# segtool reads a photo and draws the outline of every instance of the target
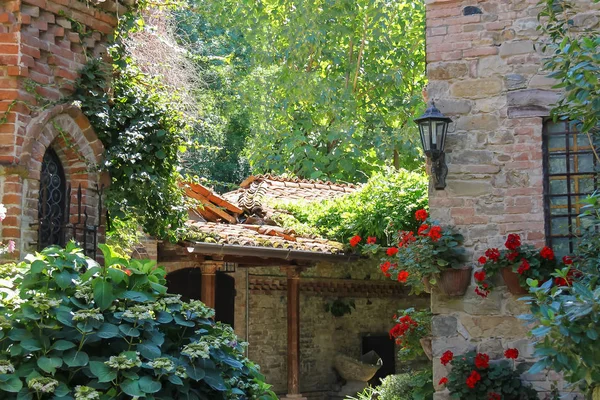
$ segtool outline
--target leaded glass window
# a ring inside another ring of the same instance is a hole
[[[63,246],[65,241],[64,232],[66,204],[66,184],[65,176],[61,162],[57,155],[50,147],[45,153],[43,158],[41,171],[38,209],[39,221],[39,232],[38,247],[42,249],[50,245],[59,245]]]
[[[556,122],[548,121],[544,126],[543,152],[544,156],[544,188],[546,235],[547,244],[552,246],[558,255],[564,255],[572,253],[582,229],[586,226],[586,220],[579,217],[583,205],[580,201],[599,187],[595,172],[597,164],[587,135],[578,133],[575,127],[564,121]]]

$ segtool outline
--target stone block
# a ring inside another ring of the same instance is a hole
[[[468,290],[464,297],[464,311],[472,315],[497,315],[501,314],[502,298],[502,292],[498,290],[494,290],[484,299],[479,296],[472,290]]]
[[[439,63],[431,64],[428,67],[427,74],[428,78],[432,80],[446,80],[450,79],[463,77],[468,74],[468,65],[464,62],[443,62]]]
[[[440,111],[446,115],[468,114],[471,110],[471,105],[469,101],[465,100],[444,99],[436,100],[436,105]]]
[[[452,297],[446,297],[434,292],[431,296],[431,309],[432,313],[437,314],[446,314],[458,311],[463,311],[463,303],[462,298]]]
[[[524,40],[520,41],[516,41],[508,42],[503,43],[500,47],[500,51],[499,53],[501,57],[533,53],[534,52],[533,43],[531,40]]]
[[[520,296],[514,296],[509,293],[505,293],[506,299],[504,304],[504,308],[503,312],[508,315],[517,316],[529,313],[530,309],[529,305],[524,301],[519,300]]]
[[[453,316],[434,316],[432,320],[432,335],[436,337],[445,337],[452,336],[456,335],[457,331],[457,318]]]
[[[559,82],[555,79],[551,78],[546,75],[536,74],[530,80],[528,86],[531,88],[535,88],[550,89]]]
[[[473,115],[461,116],[456,122],[456,126],[457,130],[473,131],[474,130],[493,131],[499,127],[499,120],[497,116],[492,114],[477,114]],[[491,155],[490,160],[491,162]]]
[[[508,91],[513,90],[521,89],[525,88],[527,83],[525,78],[523,75],[517,74],[509,74],[504,77],[505,85]]]
[[[507,113],[508,117],[512,119],[517,118],[543,117],[549,116],[551,108],[543,106],[512,106],[507,108]]]
[[[492,193],[493,188],[491,184],[488,180],[460,180],[448,179],[447,184],[447,188],[446,190],[454,194],[457,194],[461,196],[477,196],[486,195]]]
[[[508,339],[515,338],[524,338],[527,334],[528,330],[521,321],[513,317],[499,316],[493,316],[489,315],[483,316],[473,316],[465,314],[460,316],[460,321],[465,328],[473,338],[504,338]]]
[[[507,94],[507,102],[508,106],[552,106],[560,99],[560,93],[552,90],[536,89],[524,89],[522,90],[512,91]]]
[[[499,94],[502,90],[502,81],[497,78],[483,78],[479,79],[475,79],[460,81],[453,84],[450,89],[452,96],[459,98],[473,98],[471,99],[483,98]]]
[[[488,354],[492,359],[499,358],[503,357],[504,350],[501,339],[490,339],[488,340],[484,340],[478,344],[477,349],[478,352]]]
[[[527,339],[520,339],[512,342],[507,342],[507,348],[516,348],[519,352],[519,359],[525,359],[533,357],[534,345],[532,342]]]
[[[476,344],[466,339],[456,336],[458,337],[442,338],[434,338],[432,341],[432,351],[434,357],[440,357],[445,351],[449,350],[456,354],[463,354],[473,350],[475,350]]]

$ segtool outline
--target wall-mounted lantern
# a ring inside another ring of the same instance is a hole
[[[437,190],[443,190],[446,185],[445,181],[448,171],[445,161],[445,156],[444,149],[449,123],[453,121],[441,113],[435,106],[433,100],[430,105],[422,116],[413,120],[418,124],[423,149],[426,155],[431,161],[431,171],[434,181],[434,188]]]

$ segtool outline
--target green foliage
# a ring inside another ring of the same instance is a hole
[[[376,387],[369,387],[355,397],[346,397],[350,400],[433,400],[434,391],[432,377],[432,372],[430,369],[421,371],[412,371],[404,374],[391,375],[381,380],[381,384]]]
[[[347,314],[351,314],[353,309],[357,309],[354,300],[338,298],[333,300],[329,301],[325,304],[325,311],[331,313],[335,317],[341,317]]]
[[[477,354],[473,352],[456,357],[452,363],[452,368],[448,376],[447,388],[450,392],[452,399],[470,400],[493,399],[490,395],[492,392],[498,394],[502,400],[538,400],[537,392],[531,386],[521,382],[520,375],[527,364],[522,364],[515,370],[513,363],[506,360],[498,362],[491,363],[485,368],[477,367],[474,361]],[[467,380],[474,373],[478,374],[480,378],[471,389],[467,384]]]
[[[584,394],[591,395],[595,388],[600,388],[600,349],[597,344],[600,337],[600,262],[598,250],[600,246],[600,235],[598,231],[600,224],[600,195],[596,193],[587,199],[588,204],[582,217],[591,219],[590,226],[584,235],[573,259],[573,264],[556,271],[551,279],[543,283],[529,280],[531,297],[527,298],[533,314],[521,317],[536,326],[531,333],[536,339],[535,355],[540,359],[531,369],[532,374],[547,368],[563,372],[566,380],[577,386]]]
[[[425,356],[420,340],[421,339],[431,335],[431,325],[432,315],[429,310],[416,310],[412,307],[404,310],[399,310],[394,319],[396,326],[390,330],[390,336],[396,340],[396,344],[399,346],[398,359],[402,361],[411,361],[422,358]]]
[[[18,264],[0,267],[1,298],[0,311],[0,398],[26,400],[48,398],[70,400],[95,399],[99,400],[139,398],[150,399],[274,399],[256,366],[243,356],[244,344],[239,342],[231,328],[213,321],[214,311],[195,301],[184,303],[177,296],[166,294],[165,272],[151,261],[125,260],[107,246],[102,247],[106,265],[102,267],[85,255],[71,243],[65,250],[52,246]]]
[[[564,118],[574,122],[581,132],[598,135],[600,126],[600,82],[598,77],[600,72],[600,37],[597,26],[585,27],[574,27],[574,17],[576,12],[571,1],[565,0],[540,0],[541,9],[539,15],[540,25],[538,29],[550,40],[540,47],[550,55],[546,58],[545,69],[552,71],[549,76],[556,79],[559,83],[554,87],[563,89],[564,93],[553,112],[554,118]],[[594,139],[590,137],[590,141],[597,142],[598,138]]]
[[[422,160],[418,150],[416,129],[412,120],[422,107],[421,92],[425,83],[425,9],[423,1],[354,0],[303,2],[291,1],[222,0],[197,2],[197,10],[215,26],[226,27],[227,32],[241,35],[250,48],[248,76],[237,87],[250,117],[252,131],[246,152],[253,169],[262,172],[289,173],[304,177],[360,181],[396,158],[396,165],[412,169],[421,167]]]
[[[110,173],[111,183],[107,190],[107,203],[111,216],[123,219],[134,218],[147,233],[162,238],[174,238],[176,230],[183,226],[186,216],[182,193],[178,186],[180,153],[185,150],[183,134],[186,128],[182,115],[172,107],[172,99],[167,99],[158,81],[145,75],[125,58],[119,57],[118,45],[113,48],[113,65],[107,65],[98,60],[94,60],[87,64],[81,72],[73,98],[81,103],[81,108],[90,121],[106,150],[104,168]]]
[[[282,219],[286,227],[298,227],[294,224],[304,224],[304,227],[312,227],[316,232],[325,237],[347,243],[349,238],[357,234],[365,238],[370,236],[375,237],[383,245],[393,243],[393,233],[398,230],[408,230],[413,229],[418,225],[413,214],[417,209],[425,207],[427,203],[428,180],[424,173],[399,170],[386,169],[374,174],[365,185],[355,192],[329,201],[308,204],[298,203],[292,204],[274,203],[273,207],[282,209],[291,214],[298,222],[290,223],[290,218]]]

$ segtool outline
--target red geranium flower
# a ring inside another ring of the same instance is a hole
[[[416,237],[414,237],[414,232],[410,231],[411,232],[403,231],[402,230],[400,237],[400,242],[397,247],[402,247],[412,242],[416,241]]]
[[[393,256],[397,254],[398,252],[398,248],[396,247],[391,247],[386,250],[386,254],[389,256]]]
[[[442,236],[441,231],[441,227],[439,226],[432,226],[428,234],[431,239],[435,242],[437,242]]]
[[[519,353],[518,349],[514,348],[509,348],[504,352],[504,356],[508,359],[517,359],[519,355]]]
[[[530,269],[530,265],[528,261],[526,259],[522,259],[522,261],[517,271],[518,273],[522,275],[524,272]]]
[[[452,361],[453,357],[453,353],[449,350],[445,352],[444,352],[441,358],[440,359],[441,364],[445,366]]]
[[[475,293],[481,297],[486,299],[490,292],[489,288],[488,290],[489,285],[485,283],[484,283],[480,285],[482,287],[480,288],[479,286],[475,288]]]
[[[491,260],[495,262],[497,262],[498,261],[500,257],[500,253],[498,249],[496,248],[491,248],[487,250],[486,249],[485,256],[487,257]]]
[[[478,262],[483,265],[484,264],[487,262],[487,258],[483,256],[481,256],[480,258],[479,256]]]
[[[415,216],[418,222],[419,221],[424,221],[427,219],[428,215],[427,211],[423,209],[421,209],[416,211]]]
[[[501,400],[502,398],[500,394],[494,392],[490,392],[489,395],[488,400]]]
[[[555,257],[554,253],[552,249],[546,246],[544,246],[540,252],[540,256],[545,259],[549,260],[553,260]]]
[[[521,246],[521,239],[519,235],[517,234],[509,234],[505,243],[505,247],[510,250],[515,250]]]
[[[513,262],[519,255],[520,254],[516,251],[515,251],[507,254],[506,257],[509,261]]]
[[[475,280],[479,282],[484,281],[486,278],[486,272],[483,270],[481,270],[476,272],[475,271],[474,276]]]
[[[406,271],[401,271],[398,273],[397,280],[400,282],[405,283],[408,277],[409,277],[409,273]]]
[[[558,286],[568,286],[568,284],[569,284],[567,280],[561,277],[558,277],[554,279],[555,284]]]
[[[440,379],[439,384],[440,385],[444,385],[448,383],[448,378],[446,377],[444,377]]]
[[[481,377],[479,373],[475,371],[472,371],[469,377],[467,378],[466,383],[469,388],[473,389],[476,385],[481,379]]]
[[[389,278],[390,276],[391,278],[391,274],[388,272],[392,265],[388,260],[380,265],[380,269],[385,276]]]
[[[422,224],[418,229],[417,234],[420,235],[427,235],[423,233],[428,230],[426,229],[429,229],[429,225],[425,224]]]
[[[367,244],[375,244],[377,239],[376,238],[376,237],[369,236],[367,239]]]
[[[573,259],[569,256],[564,256],[562,259],[563,263],[566,265],[572,265],[573,263]]]
[[[355,235],[355,236],[351,238],[349,242],[351,247],[355,247],[359,244],[362,239],[359,235]]]
[[[480,369],[485,369],[489,367],[489,356],[486,354],[482,353],[478,353],[475,358],[474,361],[476,367]]]

